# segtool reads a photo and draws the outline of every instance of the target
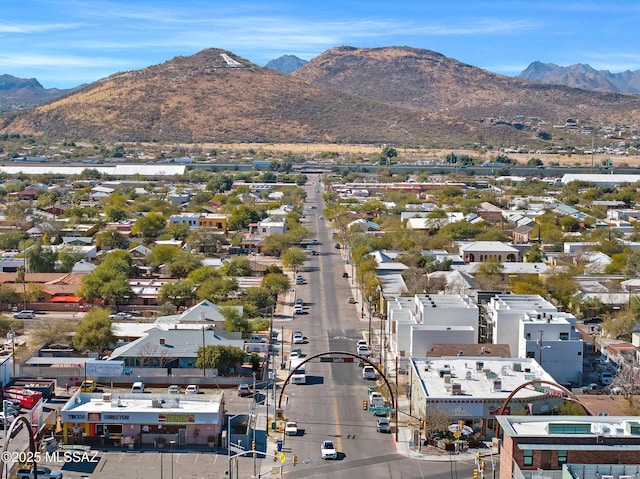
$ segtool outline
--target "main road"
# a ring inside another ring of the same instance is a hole
[[[307,364],[307,385],[288,384],[285,389],[284,415],[289,419],[297,421],[300,432],[298,436],[285,438],[284,450],[290,459],[295,454],[298,458],[298,466],[285,468],[285,475],[294,478],[321,477],[343,478],[364,477],[368,479],[438,477],[471,477],[472,464],[423,461],[409,458],[396,452],[393,434],[377,433],[376,418],[371,412],[363,410],[363,403],[367,398],[367,389],[376,383],[362,379],[361,367],[356,363],[329,363],[311,362]],[[322,188],[319,177],[313,177],[307,187],[306,222],[317,234],[319,245],[310,247],[319,251],[317,256],[309,255],[303,273],[306,283],[296,286],[296,296],[304,300],[306,314],[298,315],[286,326],[293,331],[300,330],[308,339],[308,344],[291,346],[301,348],[304,355],[333,351],[356,352],[357,341],[364,338],[368,323],[359,321],[357,312],[361,305],[348,303],[349,296],[353,296],[351,278],[342,278],[346,263],[332,238],[333,230],[329,222],[322,218]],[[321,441],[333,440],[339,454],[338,461],[323,461],[320,456]]]

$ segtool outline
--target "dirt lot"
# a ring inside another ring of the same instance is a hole
[[[316,157],[323,152],[333,152],[343,155],[353,155],[367,158],[379,154],[383,147],[379,145],[314,144],[267,144],[239,143],[234,145],[222,144],[210,144],[200,145],[205,151],[213,149],[242,151],[246,152],[252,150],[257,152],[290,153],[312,157]],[[568,166],[591,166],[592,159],[590,155],[567,155],[507,154],[512,158],[523,164],[533,157],[539,158],[546,164],[553,162]],[[420,150],[397,148],[399,156],[399,161],[425,159],[444,159],[453,151],[449,149]],[[640,156],[625,156],[595,155],[593,159],[594,165],[599,166],[602,160],[611,158],[616,166],[625,166],[640,167]],[[477,157],[482,156],[479,152],[471,150],[458,150],[458,155],[467,155]],[[483,160],[491,161],[499,152],[491,152],[483,156]]]

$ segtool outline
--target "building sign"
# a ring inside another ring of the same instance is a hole
[[[129,415],[113,414],[104,414],[103,416],[103,420],[106,421],[129,421],[130,417]]]
[[[500,407],[498,407],[490,411],[490,414],[493,415],[498,415],[500,412]],[[504,415],[510,415],[511,413],[510,405],[504,408]]]
[[[68,414],[68,416],[67,416],[69,421],[85,421],[86,419],[86,415],[84,414]]]
[[[195,414],[158,414],[158,422],[184,423],[195,423]]]
[[[94,413],[88,413],[88,421],[93,422],[101,422],[101,413],[97,412],[92,412]]]

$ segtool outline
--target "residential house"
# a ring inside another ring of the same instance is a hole
[[[221,329],[213,327],[206,327],[183,329],[179,328],[164,330],[150,329],[147,334],[132,342],[116,348],[110,355],[110,360],[123,360],[126,367],[177,368],[195,368],[199,348],[214,345],[230,346],[244,349],[244,341],[239,333],[229,333]]]
[[[490,259],[494,259],[500,262],[517,262],[521,261],[520,253],[518,249],[499,241],[476,241],[478,242],[464,243],[459,246],[460,253],[465,263],[482,262]]]

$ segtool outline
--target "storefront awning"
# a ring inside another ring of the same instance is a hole
[[[82,299],[81,297],[73,296],[55,296],[50,299],[50,302],[55,303],[79,303],[83,300]]]

